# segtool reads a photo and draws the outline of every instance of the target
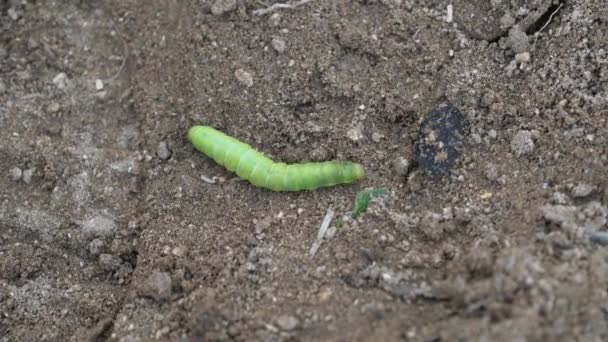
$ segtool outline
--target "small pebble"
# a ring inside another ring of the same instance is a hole
[[[292,316],[288,315],[282,315],[276,320],[276,324],[277,324],[279,328],[285,331],[291,331],[295,329],[298,325],[299,323],[298,319]]]
[[[47,106],[47,112],[52,113],[56,113],[60,110],[60,106],[57,102],[53,102]]]
[[[531,132],[527,130],[519,130],[513,137],[511,141],[511,148],[515,155],[519,157],[523,155],[530,154],[534,151],[535,147],[534,141],[533,141]]]
[[[174,256],[179,257],[183,257],[185,255],[185,251],[184,248],[178,246],[178,247],[173,248],[171,252]]]
[[[492,181],[496,181],[498,178],[499,177],[497,167],[493,163],[489,163],[486,168],[486,170],[485,175],[488,180]]]
[[[158,301],[164,300],[170,298],[172,293],[172,280],[169,274],[165,272],[153,271],[141,284],[138,289],[138,293],[142,296],[152,298]]]
[[[482,143],[482,139],[480,135],[476,133],[472,133],[474,134],[471,134],[471,140],[476,144],[480,144]]]
[[[242,86],[249,87],[253,86],[253,80],[252,76],[249,72],[245,71],[242,69],[237,69],[235,72],[235,76],[237,80]]]
[[[282,53],[286,50],[287,45],[285,40],[284,39],[279,37],[276,37],[272,39],[271,44],[272,46],[277,52]]]
[[[211,11],[213,15],[219,16],[232,11],[236,9],[237,5],[237,0],[216,0],[212,6]]]
[[[99,239],[93,239],[89,244],[89,252],[93,255],[99,255],[101,252],[105,244],[103,240]]]
[[[82,223],[82,229],[85,236],[89,238],[109,236],[116,228],[116,224],[113,218],[103,214],[99,214]]]
[[[397,176],[401,177],[405,177],[409,173],[410,165],[409,161],[406,158],[402,157],[397,157],[393,162],[393,167]]]
[[[97,79],[95,82],[95,87],[97,91],[100,91],[104,89],[104,84],[102,80],[101,79]]]
[[[568,203],[568,196],[561,192],[557,191],[553,193],[551,197],[551,203],[563,205],[567,203]]]
[[[363,131],[363,127],[360,123],[354,127],[355,128],[350,129],[347,133],[348,138],[356,143],[364,138]]]
[[[122,263],[122,262],[121,258],[110,254],[101,254],[99,257],[99,261],[101,268],[107,271],[114,271],[118,269]]]
[[[334,226],[330,226],[332,227],[329,227],[325,235],[325,239],[328,240],[330,240],[334,238],[337,232],[337,228]]]
[[[515,25],[509,30],[508,39],[507,37],[508,44],[515,53],[517,54],[529,51],[530,49],[529,39],[526,33],[517,25]]]
[[[33,174],[33,170],[31,169],[26,169],[28,170],[24,170],[22,175],[22,179],[26,184],[30,184],[30,183],[32,179]]]
[[[583,183],[576,185],[572,190],[572,196],[575,198],[583,198],[589,196],[592,192],[593,191],[593,187],[588,184]]]
[[[515,59],[516,62],[520,64],[524,64],[530,62],[531,58],[530,53],[528,52],[524,52],[516,54]]]
[[[379,143],[383,137],[382,133],[374,132],[371,137],[372,141]]]
[[[161,141],[158,146],[157,151],[157,155],[160,159],[165,160],[169,159],[170,158],[172,153],[168,147],[168,145],[165,141]]]
[[[12,7],[7,10],[7,12],[8,16],[13,20],[15,21],[19,19],[19,15],[16,10]]]
[[[14,167],[9,170],[9,176],[12,181],[17,181],[21,179],[22,175],[22,170],[18,167]]]
[[[52,83],[60,89],[65,89],[68,83],[69,82],[66,74],[62,72],[63,73],[60,73],[53,78]]]

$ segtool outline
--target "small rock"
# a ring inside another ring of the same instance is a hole
[[[237,5],[237,0],[216,0],[212,6],[211,11],[213,15],[219,16],[232,11],[236,9]]]
[[[178,247],[173,248],[171,252],[174,256],[179,257],[183,257],[185,254],[185,249],[181,247],[178,246]]]
[[[52,83],[60,89],[65,89],[68,84],[69,81],[66,74],[62,72],[63,73],[60,73],[53,78]]]
[[[287,45],[286,41],[282,38],[278,37],[276,37],[272,39],[271,44],[272,46],[277,52],[282,53],[286,50]]]
[[[9,16],[12,20],[17,21],[19,19],[19,15],[16,10],[12,7],[7,10],[8,17]]]
[[[33,174],[33,170],[31,169],[26,169],[28,170],[24,170],[22,175],[22,179],[26,184],[30,184],[30,183],[32,179]]]
[[[516,54],[515,59],[516,62],[520,64],[524,64],[530,62],[531,58],[531,56],[529,52],[523,52]]]
[[[97,91],[100,91],[104,89],[104,84],[102,80],[101,79],[97,79],[95,82],[95,87]]]
[[[141,296],[148,297],[152,298],[158,301],[164,300],[170,298],[172,293],[172,280],[169,274],[165,272],[153,271],[142,284],[138,287],[138,292]]]
[[[4,82],[0,79],[0,94],[2,94],[6,92],[7,88]]]
[[[57,113],[60,109],[60,105],[56,102],[51,102],[47,107],[47,112],[50,113]]]
[[[278,13],[273,13],[269,18],[269,20],[268,21],[271,26],[276,27],[280,25],[281,19],[281,15]]]
[[[249,72],[245,71],[242,69],[237,69],[235,72],[235,76],[238,82],[243,86],[247,87],[251,87],[253,84],[253,80],[252,76]]]
[[[157,155],[160,159],[165,160],[169,159],[171,157],[172,153],[168,147],[168,145],[165,141],[161,141],[158,146],[157,151]]]
[[[371,136],[372,141],[379,143],[383,137],[382,133],[374,132]]]
[[[122,262],[121,258],[110,254],[101,254],[99,257],[99,263],[102,269],[106,270],[107,271],[114,271],[118,269],[122,263]]]
[[[103,240],[99,239],[93,239],[89,244],[89,252],[93,255],[97,255],[101,253],[102,249],[105,244]]]
[[[97,237],[103,237],[111,235],[116,228],[115,220],[107,215],[99,214],[86,221],[82,225],[83,233],[86,237],[90,238]]]
[[[21,179],[22,175],[22,170],[18,167],[14,167],[9,170],[9,176],[12,181],[17,181]]]
[[[517,25],[514,25],[509,31],[508,40],[508,44],[515,53],[517,54],[530,51],[529,39],[526,33]]]
[[[486,170],[485,175],[488,180],[492,181],[496,181],[498,178],[499,177],[498,172],[496,167],[497,166],[492,163],[489,163],[486,168]]]
[[[397,157],[393,162],[393,167],[397,176],[401,177],[405,177],[409,173],[410,165],[409,161],[406,158],[402,157]]]
[[[355,142],[357,142],[363,139],[364,138],[363,131],[363,125],[359,123],[354,127],[347,132],[347,135],[349,139]]]
[[[299,324],[299,320],[295,317],[288,315],[283,315],[278,318],[277,317],[276,323],[279,327],[281,329],[285,331],[291,331],[295,329],[298,325]]]
[[[511,143],[511,148],[515,155],[519,157],[523,155],[529,154],[533,152],[535,148],[534,142],[532,138],[532,133],[527,130],[519,130],[513,137]]]
[[[272,217],[268,217],[260,220],[254,220],[255,230],[255,234],[260,234],[267,230],[271,225],[272,223]]]
[[[561,192],[557,191],[553,193],[551,197],[550,202],[554,204],[559,204],[563,205],[568,203],[568,196]]]
[[[476,133],[472,133],[470,137],[473,143],[477,144],[481,144],[482,143],[482,139],[480,134]]]
[[[441,215],[436,213],[427,211],[420,221],[420,228],[423,234],[432,241],[436,241],[440,240],[444,233],[443,228],[441,224],[441,219],[442,219]]]
[[[589,196],[592,192],[593,191],[593,187],[588,184],[583,183],[576,185],[572,190],[572,196],[575,198],[583,198]]]
[[[328,157],[328,151],[323,147],[318,147],[310,151],[309,156],[312,162],[313,161],[323,161],[327,159]]]

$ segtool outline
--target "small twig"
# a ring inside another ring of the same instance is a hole
[[[319,229],[319,231],[316,239],[313,243],[309,252],[310,257],[313,258],[317,252],[320,246],[329,226],[332,220],[334,215],[334,211],[330,208],[329,207],[325,216]]]
[[[563,3],[560,3],[558,7],[556,9],[550,16],[547,22],[542,26],[540,30],[535,33],[535,38],[532,49],[534,52],[536,43],[540,34],[551,22],[556,13],[563,7]]]
[[[110,83],[117,79],[123,71],[126,65],[128,57],[129,57],[128,44],[125,38],[122,36],[114,19],[112,11],[108,9],[106,9],[110,14],[110,20],[112,28],[118,37],[121,41],[123,45],[123,57],[121,65],[118,71],[114,75],[109,78],[102,80],[105,83]]]
[[[217,177],[210,178],[204,175],[201,175],[200,178],[205,182],[211,184],[215,184],[216,182]]]
[[[252,13],[257,16],[259,16],[275,11],[273,10],[282,9],[291,9],[302,5],[314,1],[312,0],[302,0],[292,3],[277,3],[270,6],[266,8],[253,11]]]

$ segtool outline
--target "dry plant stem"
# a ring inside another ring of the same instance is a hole
[[[266,14],[274,11],[278,9],[292,9],[294,8],[313,1],[314,0],[302,0],[292,3],[285,3],[287,4],[280,3],[274,4],[264,9],[261,9],[253,11],[253,14],[257,16],[265,15]]]

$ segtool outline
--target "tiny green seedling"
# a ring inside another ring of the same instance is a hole
[[[351,215],[352,219],[356,219],[367,210],[370,200],[376,198],[380,197],[386,194],[389,191],[385,188],[379,188],[375,189],[370,189],[359,192],[356,197],[355,202],[355,206]]]

